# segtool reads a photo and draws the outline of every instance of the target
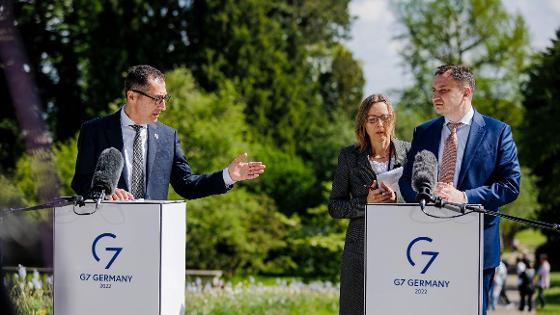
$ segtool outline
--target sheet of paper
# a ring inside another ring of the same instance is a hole
[[[380,186],[381,182],[383,182],[384,183],[392,189],[396,191],[399,191],[398,182],[403,172],[403,167],[399,167],[384,173],[378,174],[377,175],[377,181]]]

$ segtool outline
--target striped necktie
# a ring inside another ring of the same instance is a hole
[[[456,165],[457,153],[457,130],[463,123],[456,123],[448,122],[447,125],[451,132],[445,142],[444,147],[443,155],[440,172],[439,181],[441,182],[454,184],[454,178]]]
[[[131,192],[136,199],[144,198],[144,171],[143,152],[142,145],[141,132],[144,127],[140,125],[130,125],[136,132],[133,144],[133,161],[132,165],[131,188]]]

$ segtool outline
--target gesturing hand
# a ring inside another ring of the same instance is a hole
[[[243,162],[247,157],[247,153],[244,153],[235,158],[228,167],[228,171],[230,176],[232,180],[236,182],[238,181],[249,180],[257,178],[260,174],[264,173],[266,166],[259,161],[249,162],[247,163]]]

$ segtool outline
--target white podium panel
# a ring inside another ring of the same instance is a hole
[[[58,315],[139,314],[151,315],[156,314],[184,314],[185,284],[185,262],[186,214],[184,202],[157,201],[141,201],[139,202],[104,202],[95,213],[88,215],[76,215],[74,211],[81,213],[95,211],[95,204],[87,203],[83,208],[68,206],[55,209],[54,226],[54,313]]]
[[[433,218],[423,213],[418,205],[404,204],[368,204],[366,209],[365,264],[365,314],[395,314],[436,315],[441,314],[468,315],[481,314],[482,308],[483,216],[476,213],[471,213],[455,218]],[[447,217],[459,215],[458,213],[426,205],[426,212],[436,216]]]

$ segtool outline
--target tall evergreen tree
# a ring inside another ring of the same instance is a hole
[[[560,89],[558,84],[560,80],[560,29],[558,29],[550,47],[537,56],[535,63],[529,69],[529,79],[523,90],[524,99],[523,104],[526,109],[523,124],[521,128],[521,153],[522,161],[531,167],[538,178],[537,182],[538,192],[538,200],[542,207],[538,214],[540,219],[549,222],[560,223],[560,217],[560,175],[560,166],[558,162],[560,158],[560,141],[557,137],[560,132],[560,126],[558,122],[560,118]],[[557,246],[560,242],[560,235],[556,233],[546,231],[551,246]]]

